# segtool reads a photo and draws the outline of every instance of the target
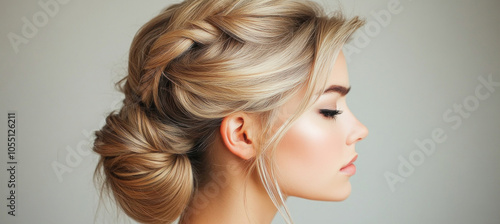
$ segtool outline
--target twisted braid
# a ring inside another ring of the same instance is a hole
[[[160,104],[158,90],[161,77],[164,75],[163,71],[172,61],[192,48],[194,44],[205,45],[209,44],[218,39],[221,33],[219,30],[208,23],[203,21],[197,21],[190,24],[188,29],[178,30],[168,32],[159,37],[152,46],[148,55],[149,58],[144,66],[145,72],[140,81],[139,86],[139,93],[142,97],[142,101],[147,104],[151,104],[151,99],[158,108]]]

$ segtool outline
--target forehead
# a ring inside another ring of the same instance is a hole
[[[347,68],[346,60],[342,51],[341,50],[336,60],[333,68],[331,73],[328,78],[327,85],[327,86],[334,85],[339,85],[347,87],[349,87],[348,69]]]
[[[343,87],[346,89],[350,88],[348,77],[346,62],[344,55],[342,51],[340,51],[331,73],[328,77],[327,83],[326,84],[326,88],[338,86]],[[287,102],[282,106],[282,114],[286,115],[286,117],[290,116],[294,112],[295,112],[300,103],[303,99],[304,95],[307,90],[305,86]],[[333,93],[338,92],[336,93],[344,92],[338,90],[327,91]],[[317,92],[316,94],[320,95],[320,97],[326,93],[324,92]]]

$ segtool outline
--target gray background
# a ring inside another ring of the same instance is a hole
[[[475,92],[481,78],[488,79],[489,74],[495,82],[500,82],[500,1],[493,0],[463,1],[360,0],[352,1],[341,1],[348,15],[362,15],[369,23],[355,35],[355,39],[347,47],[352,51],[347,55],[351,82],[353,90],[347,98],[351,109],[370,130],[368,138],[357,145],[359,156],[357,161],[358,173],[352,178],[353,192],[345,202],[322,202],[291,198],[288,202],[295,223],[500,223],[500,86],[493,87],[491,93],[481,86],[481,94],[490,94],[479,101]],[[91,177],[98,157],[90,153],[91,132],[101,126],[106,113],[118,106],[121,96],[114,90],[113,83],[126,73],[127,52],[134,34],[141,26],[173,1],[119,1],[75,0],[58,2],[59,9],[43,22],[44,11],[38,3],[47,1],[22,1],[9,0],[0,2],[0,113],[0,161],[2,169],[0,173],[0,223],[129,223],[128,217],[116,218],[113,207],[103,207],[97,213],[98,199]],[[17,112],[17,190],[16,218],[7,215],[7,114],[10,110]],[[8,38],[9,32],[22,36],[23,18],[33,21],[33,16],[39,19],[37,31],[28,33],[27,43],[19,45],[17,53]],[[434,129],[440,129],[446,137],[437,142],[433,154],[425,155],[414,142],[432,138]],[[398,182],[391,187],[385,176],[388,172],[399,176],[405,182]],[[454,106],[465,105],[467,114],[455,113]],[[335,1],[322,0],[329,10],[336,7]],[[384,12],[390,13],[391,19],[379,20],[377,15]],[[273,223],[284,223],[280,217],[276,217]],[[455,122],[459,117],[462,123],[454,129]],[[399,3],[396,11],[390,5]],[[54,166],[59,167],[59,175],[54,171]],[[404,168],[401,161],[410,161]]]

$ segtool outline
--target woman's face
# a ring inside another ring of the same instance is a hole
[[[345,91],[349,88],[348,70],[342,51],[335,62],[333,72],[328,76],[327,89],[315,104],[303,114],[299,118],[287,132],[279,144],[276,153],[277,170],[279,178],[278,183],[286,195],[315,200],[338,201],[346,199],[352,190],[349,179],[355,172],[355,166],[345,166],[358,156],[355,150],[355,143],[367,136],[368,130],[363,124],[359,122],[346,105]],[[284,106],[283,111],[294,111],[298,106],[302,96],[297,96]],[[285,113],[281,113],[283,120],[290,116]],[[336,110],[342,111],[338,115]]]

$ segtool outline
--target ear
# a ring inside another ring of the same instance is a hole
[[[246,160],[250,159],[256,156],[255,145],[255,137],[253,134],[256,130],[256,126],[254,121],[251,117],[246,114],[242,112],[238,112],[230,115],[224,118],[221,124],[220,131],[221,136],[223,140],[224,144],[229,151],[240,158]]]

